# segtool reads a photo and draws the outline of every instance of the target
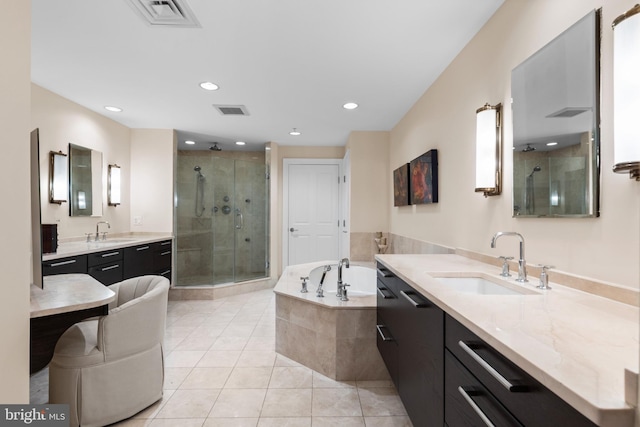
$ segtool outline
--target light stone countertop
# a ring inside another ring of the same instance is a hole
[[[59,243],[56,253],[44,254],[42,258],[43,261],[48,261],[66,257],[75,256],[132,246],[166,240],[173,239],[171,233],[146,233],[141,235],[133,234],[129,234],[108,236],[106,240],[97,242],[75,241]]]
[[[527,284],[515,283],[516,274],[508,280],[510,287],[525,287],[529,295],[481,295],[458,292],[438,281],[436,277],[457,276],[482,276],[503,282],[499,268],[457,255],[376,255],[376,259],[457,320],[492,346],[599,426],[608,427],[630,427],[634,425],[634,408],[625,402],[625,368],[637,373],[639,360],[639,309],[635,307],[569,288],[553,282],[553,270],[550,274],[550,291],[537,290],[538,278],[530,276]]]
[[[110,289],[89,275],[83,274],[64,274],[44,277],[43,289],[32,284],[30,290],[30,317],[34,318],[98,307],[109,303],[115,299],[115,293]]]

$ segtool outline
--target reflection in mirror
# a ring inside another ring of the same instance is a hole
[[[70,216],[102,216],[102,153],[98,151],[73,144],[69,144],[69,163],[70,161],[69,173]]]
[[[67,155],[61,152],[52,152],[50,154],[49,194],[49,199],[50,203],[55,203],[60,204],[67,201],[68,191],[68,180],[67,176],[68,170],[68,159]]]
[[[600,11],[593,11],[579,21],[512,71],[512,98],[514,153],[513,192],[514,216],[525,217],[561,217],[566,216],[591,217],[599,215],[599,66]]]

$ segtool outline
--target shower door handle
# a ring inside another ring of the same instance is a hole
[[[236,221],[235,228],[238,229],[242,229],[244,224],[243,215],[241,212],[242,211],[238,208],[236,208],[236,220],[237,220],[238,216],[240,219],[239,223]]]

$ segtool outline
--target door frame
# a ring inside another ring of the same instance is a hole
[[[283,271],[289,265],[288,254],[288,246],[289,231],[287,227],[288,222],[289,202],[289,165],[303,165],[307,164],[318,165],[338,165],[338,178],[340,178],[343,164],[342,159],[330,158],[316,158],[312,159],[304,158],[283,158],[283,195],[282,216],[281,229],[282,233],[281,237],[282,241],[282,267]],[[337,207],[338,211],[336,216],[341,219],[343,210],[342,203],[342,195],[345,187],[340,179],[339,193],[338,196],[339,202]],[[339,232],[338,239],[338,252],[340,255],[343,251],[341,246],[340,231]],[[339,227],[340,230],[343,228]]]

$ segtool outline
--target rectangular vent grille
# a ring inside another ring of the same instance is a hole
[[[223,115],[246,116],[250,115],[248,111],[244,105],[212,105]]]
[[[201,27],[195,16],[187,4],[185,0],[128,0],[128,2],[140,17],[151,26],[197,27]]]
[[[550,118],[570,118],[590,110],[590,107],[566,107],[551,114],[545,117]]]

